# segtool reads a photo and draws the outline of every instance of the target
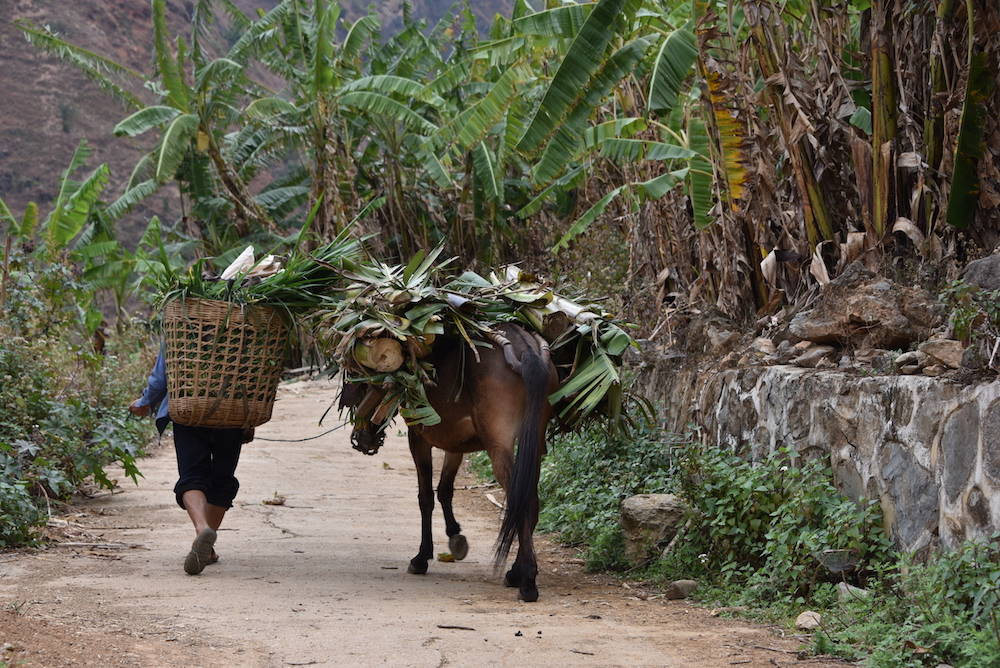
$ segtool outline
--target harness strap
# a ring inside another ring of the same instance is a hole
[[[522,365],[520,359],[516,357],[513,345],[508,339],[498,332],[490,330],[486,335],[492,342],[499,346],[507,363],[515,373],[521,374]]]

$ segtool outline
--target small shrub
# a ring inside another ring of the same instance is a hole
[[[681,540],[685,550],[660,565],[667,575],[707,575],[732,584],[739,583],[749,600],[789,600],[809,594],[828,575],[816,556],[826,550],[852,550],[860,572],[889,556],[889,545],[881,526],[881,512],[877,502],[848,500],[832,484],[832,471],[819,460],[795,466],[786,452],[778,452],[759,462],[749,462],[725,450],[697,445],[688,446],[681,457],[681,493],[691,506],[693,519]]]
[[[10,483],[0,480],[0,546],[29,543],[31,539],[31,528],[41,523],[43,516],[30,494],[25,490],[26,484],[23,480]],[[4,478],[10,478],[5,470]]]
[[[995,536],[991,542],[972,542],[953,552],[941,553],[925,564],[914,564],[909,557],[903,557],[890,567],[884,567],[880,575],[872,584],[872,595],[838,606],[824,614],[825,625],[814,637],[815,651],[833,653],[852,659],[866,659],[866,665],[878,668],[905,666],[935,666],[944,663],[957,667],[1000,666],[1000,625],[997,620],[1000,603],[1000,540]]]
[[[960,280],[948,284],[941,294],[941,300],[950,308],[950,320],[955,337],[968,344],[981,344],[988,351],[992,351],[996,342],[1000,339],[1000,290],[990,291],[980,289]],[[1000,367],[995,360],[994,370],[1000,371]]]

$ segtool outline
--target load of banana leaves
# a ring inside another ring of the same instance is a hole
[[[595,306],[556,295],[546,283],[512,265],[484,276],[468,271],[457,275],[448,271],[454,260],[437,262],[441,247],[429,252],[420,251],[407,265],[392,266],[372,259],[362,261],[344,260],[341,274],[348,286],[326,300],[312,318],[313,331],[346,380],[377,385],[388,391],[376,411],[380,422],[398,413],[409,424],[434,425],[441,419],[428,402],[424,388],[435,381],[435,369],[426,359],[437,336],[461,338],[475,357],[479,347],[491,345],[495,325],[511,321],[541,335],[549,343],[561,380],[560,389],[550,396],[561,425],[572,430],[585,418],[603,415],[616,427],[621,424],[623,395],[620,373],[621,357],[628,347],[637,345],[622,324]],[[370,418],[355,411],[351,421]]]

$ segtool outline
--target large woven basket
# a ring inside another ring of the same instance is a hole
[[[278,311],[267,306],[241,306],[213,300],[187,299],[170,302],[165,308],[164,321],[170,418],[175,422],[189,426],[251,428],[267,422],[271,416],[277,385],[280,379],[287,336],[287,329]]]

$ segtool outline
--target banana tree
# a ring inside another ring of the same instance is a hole
[[[108,215],[117,219],[165,185],[175,182],[197,204],[221,195],[229,204],[214,211],[196,210],[192,212],[204,226],[226,224],[225,209],[232,209],[237,220],[236,233],[246,235],[252,226],[273,231],[275,227],[272,217],[251,195],[246,183],[234,169],[223,148],[225,136],[238,119],[238,111],[232,103],[254,85],[244,75],[244,65],[229,58],[208,59],[201,44],[208,19],[208,1],[202,0],[198,5],[192,30],[193,50],[181,36],[171,47],[165,15],[165,0],[152,0],[152,19],[156,78],[148,80],[132,70],[65,41],[47,27],[39,27],[27,21],[17,21],[17,26],[32,44],[80,69],[133,112],[116,126],[114,131],[117,136],[135,137],[156,129],[159,134],[156,146],[137,163],[126,183],[124,193],[108,208]],[[154,104],[146,104],[128,88],[141,86],[152,90],[158,99]],[[239,12],[228,2],[223,2],[230,11]]]
[[[272,10],[248,25],[228,53],[233,60],[257,60],[283,80],[281,90],[251,96],[241,111],[245,126],[233,136],[233,152],[240,158],[242,171],[253,173],[268,165],[270,161],[291,151],[304,153],[305,173],[280,194],[294,200],[310,198],[310,205],[319,203],[313,229],[320,238],[333,237],[351,217],[344,203],[352,200],[347,192],[341,198],[341,188],[351,171],[351,142],[341,108],[361,108],[413,118],[391,95],[401,84],[385,79],[344,89],[363,75],[362,54],[378,28],[375,18],[367,15],[347,26],[345,39],[338,41],[337,30],[340,23],[340,8],[335,2],[320,0],[310,3],[299,0],[283,0]]]
[[[77,307],[81,332],[90,337],[100,325],[103,315],[97,303],[98,292],[104,287],[92,281],[90,273],[104,263],[105,258],[119,246],[111,231],[108,217],[103,214],[101,196],[108,184],[110,173],[106,164],[101,164],[82,180],[76,180],[76,176],[84,167],[92,152],[86,142],[80,142],[60,178],[56,196],[51,208],[44,218],[39,215],[39,207],[34,203],[29,203],[20,218],[15,217],[7,205],[0,198],[0,220],[7,223],[6,237],[8,246],[4,256],[5,276],[8,268],[10,244],[16,241],[48,263],[68,263],[76,268],[79,277],[77,283],[58,286],[64,297],[72,296],[71,303]],[[93,233],[98,227],[105,231],[101,236]],[[125,297],[123,293],[118,301],[123,302]]]

